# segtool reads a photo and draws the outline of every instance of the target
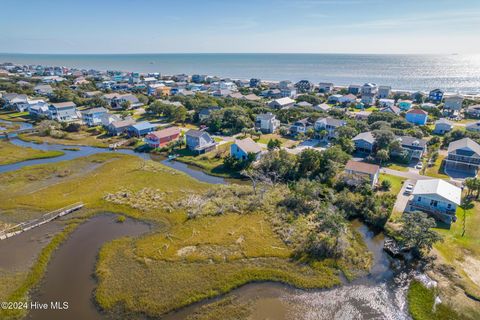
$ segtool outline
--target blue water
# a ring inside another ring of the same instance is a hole
[[[316,82],[325,81],[333,82],[337,85],[360,84],[371,82],[383,85],[389,85],[396,89],[415,90],[429,90],[437,87],[451,92],[480,93],[480,55],[385,55],[363,54],[110,54],[72,55],[32,54],[0,54],[0,62],[9,62],[27,64],[39,64],[53,66],[65,66],[89,69],[133,71],[138,72],[160,72],[161,74],[196,73],[243,79],[254,77],[266,80],[288,80],[295,81],[306,79]]]

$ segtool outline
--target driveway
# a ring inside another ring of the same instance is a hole
[[[408,203],[408,201],[413,197],[410,195],[406,195],[405,192],[405,188],[410,184],[415,185],[416,181],[410,180],[406,180],[403,185],[397,197],[396,201],[394,205],[393,211],[403,213]]]

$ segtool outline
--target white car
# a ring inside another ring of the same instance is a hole
[[[424,167],[423,166],[422,162],[419,162],[415,167],[416,169],[420,170]]]
[[[412,184],[408,184],[405,189],[405,193],[407,194],[411,194],[413,190],[414,186]]]

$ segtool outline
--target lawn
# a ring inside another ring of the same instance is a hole
[[[230,154],[230,147],[233,142],[228,142],[221,145],[217,146],[216,150],[203,154],[197,155],[192,152],[186,148],[173,151],[181,156],[175,159],[176,160],[187,164],[195,166],[200,168],[208,174],[216,176],[231,178],[238,178],[242,176],[238,173],[230,170],[226,170],[223,166],[223,162],[225,157]]]
[[[262,134],[258,140],[254,140],[258,143],[264,144],[268,144],[269,140],[274,139],[278,139],[283,144],[280,146],[287,148],[297,145],[300,142],[295,140],[285,138],[281,136],[278,134]]]
[[[403,182],[407,179],[396,176],[382,173],[379,178],[379,183],[380,185],[382,181],[386,180],[390,181],[391,185],[389,192],[395,195],[397,195],[400,191],[403,185]]]
[[[0,165],[4,165],[23,161],[30,160],[47,158],[51,158],[63,155],[64,153],[60,151],[45,151],[37,150],[30,148],[17,146],[7,141],[0,140]]]
[[[20,121],[22,122],[32,120],[28,112],[3,112],[1,113],[0,114],[0,119],[8,121],[16,122]]]
[[[406,172],[408,171],[408,164],[405,164],[390,162],[387,163],[382,166],[390,169],[399,171]]]
[[[424,174],[425,175],[436,178],[443,179],[449,179],[449,176],[444,173],[443,162],[445,156],[443,156],[439,155],[439,156],[432,167],[426,167]]]

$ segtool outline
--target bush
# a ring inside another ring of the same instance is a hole
[[[388,180],[384,180],[381,182],[381,186],[382,190],[387,191],[389,191],[391,187],[391,182]]]

